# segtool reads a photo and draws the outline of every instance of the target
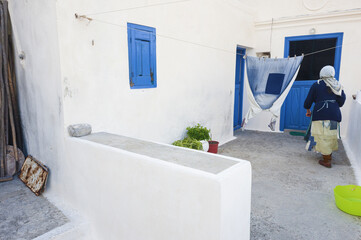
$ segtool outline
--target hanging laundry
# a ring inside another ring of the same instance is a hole
[[[247,56],[246,61],[246,65],[248,80],[246,83],[246,89],[250,106],[250,108],[243,121],[242,126],[243,130],[249,120],[262,111],[268,111],[274,115],[272,116],[269,126],[273,132],[275,129],[276,120],[279,116],[282,105],[290,90],[297,75],[301,63],[303,59],[303,56],[288,58],[277,59],[269,58],[260,58]]]

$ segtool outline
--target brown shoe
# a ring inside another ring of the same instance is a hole
[[[325,167],[330,168],[332,167],[331,163],[332,159],[331,153],[330,155],[321,155],[323,156],[323,160],[319,160],[319,164]]]

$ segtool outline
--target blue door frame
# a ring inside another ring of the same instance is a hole
[[[336,44],[334,65],[335,71],[335,77],[338,81],[339,77],[341,58],[342,46],[343,36],[343,32],[338,33],[323,34],[313,35],[307,35],[290,37],[286,37],[285,39],[284,56],[285,58],[289,56],[289,50],[290,42],[293,41],[311,40],[318,39],[337,38]],[[287,117],[286,114],[286,109],[287,101],[291,101],[292,96],[295,96],[291,93],[293,92],[300,97],[299,101],[302,101],[302,106],[306,96],[304,95],[308,93],[309,88],[317,79],[309,81],[295,81],[287,98],[282,106],[280,116],[280,131],[283,131],[285,128],[285,122]],[[302,122],[302,123],[308,125],[305,121],[309,122],[309,118],[306,119],[301,115],[303,118],[298,120]],[[302,108],[300,109],[301,113],[306,112],[306,110]],[[296,99],[292,100],[296,102]],[[305,130],[304,128],[299,130]]]
[[[243,57],[246,53],[246,49],[245,48],[237,47],[236,64],[235,84],[235,88],[234,109],[234,130],[239,129],[241,126],[242,121],[243,101],[244,76],[245,65],[245,61]]]

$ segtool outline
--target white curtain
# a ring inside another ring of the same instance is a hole
[[[289,58],[276,59],[251,57],[249,55],[246,59],[248,81],[246,81],[246,89],[250,106],[250,107],[242,123],[242,128],[244,128],[248,121],[257,114],[263,111],[270,111],[273,115],[269,127],[273,130],[281,108],[283,103],[287,96],[295,80],[304,56]],[[274,76],[278,77],[276,82],[271,81]],[[271,89],[271,92],[267,89]]]

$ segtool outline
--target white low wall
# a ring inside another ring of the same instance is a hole
[[[360,186],[361,184],[361,120],[361,101],[357,101],[353,100],[351,106],[351,107],[348,130],[347,137],[345,141],[343,141],[348,156],[354,168],[356,177]]]
[[[176,158],[177,164],[128,151],[78,138],[65,138],[67,155],[60,169],[65,175],[63,179],[63,194],[67,200],[86,217],[90,220],[95,239],[163,240],[192,240],[231,240],[250,239],[251,164],[246,161],[185,149],[180,149],[184,152],[185,162],[188,154],[203,156],[213,162],[216,156],[223,163],[231,162],[231,166],[215,174],[210,172],[214,170],[208,166],[209,172],[189,167],[182,166],[182,159]],[[180,151],[178,147],[159,144],[162,148],[167,147],[167,153]],[[135,144],[129,144],[129,148],[134,148]],[[143,146],[145,142],[139,142],[139,146]]]

